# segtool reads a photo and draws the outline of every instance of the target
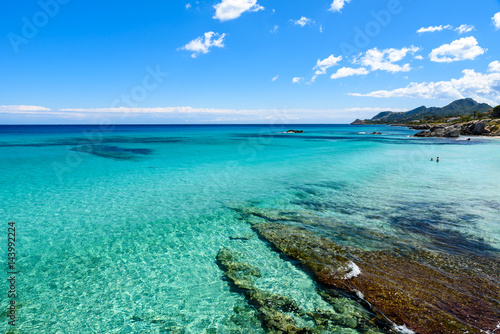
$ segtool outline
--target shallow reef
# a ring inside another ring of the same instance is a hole
[[[367,250],[339,243],[334,240],[319,233],[310,226],[319,227],[323,218],[319,217],[315,220],[314,214],[257,208],[241,208],[237,210],[253,227],[260,237],[268,241],[275,250],[300,263],[300,266],[313,275],[319,284],[326,289],[328,295],[333,296],[340,291],[365,304],[377,315],[377,320],[381,323],[393,322],[396,326],[405,326],[418,333],[467,333],[493,332],[500,321],[500,259],[498,255],[479,256],[475,254],[459,254],[414,247],[398,247],[397,242],[391,243],[384,249]]]
[[[332,309],[319,309],[309,312],[301,309],[295,301],[288,297],[262,290],[256,287],[255,280],[262,276],[260,270],[249,263],[242,261],[242,254],[234,252],[227,248],[222,248],[217,255],[217,262],[234,289],[243,294],[250,306],[238,305],[235,309],[235,315],[232,320],[238,324],[245,325],[251,324],[256,325],[261,325],[266,332],[276,334],[281,333],[302,334],[339,333],[365,333],[369,334],[384,333],[378,328],[370,322],[375,318],[375,314],[369,312],[362,308],[343,307],[345,304],[323,292],[319,291],[324,300],[332,305]]]

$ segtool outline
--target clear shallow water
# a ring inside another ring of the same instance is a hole
[[[370,250],[384,247],[380,240],[364,238],[355,232],[360,229],[384,233],[396,241],[413,246],[453,253],[498,254],[500,247],[499,191],[500,177],[500,141],[489,139],[458,140],[409,138],[413,131],[395,127],[306,125],[293,128],[304,129],[304,134],[281,134],[289,127],[241,126],[120,126],[105,130],[97,126],[16,127],[0,126],[0,216],[5,228],[9,220],[17,223],[18,291],[18,330],[27,333],[264,333],[261,328],[234,322],[235,307],[246,303],[243,296],[231,290],[215,260],[218,251],[224,246],[241,252],[247,261],[261,269],[263,276],[255,281],[259,288],[291,297],[306,310],[329,307],[316,293],[316,285],[307,275],[273,251],[233,209],[250,206],[315,213],[326,221],[325,226],[310,227],[340,243]],[[5,294],[1,294],[2,308],[8,304]],[[8,329],[6,319],[2,318],[1,329]],[[382,131],[382,136],[368,135],[374,131]],[[2,246],[2,258],[6,260],[6,249]],[[438,155],[441,162],[429,162]]]

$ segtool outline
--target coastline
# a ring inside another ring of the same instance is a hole
[[[386,246],[381,250],[366,251],[355,247],[346,247],[336,243],[332,239],[319,236],[306,227],[322,225],[322,218],[310,213],[304,214],[299,211],[293,212],[248,207],[238,210],[260,237],[270,243],[276,251],[300,263],[303,268],[312,275],[321,287],[333,298],[337,296],[339,291],[364,304],[367,310],[376,314],[369,323],[377,324],[383,328],[407,328],[422,334],[451,333],[463,332],[480,333],[486,330],[494,330],[500,316],[500,311],[493,300],[500,294],[500,288],[495,280],[500,278],[494,268],[500,265],[500,257],[478,257],[472,254],[456,256],[440,251],[411,250],[399,245],[396,250]],[[377,238],[388,238],[381,234]],[[468,262],[475,264],[469,267]]]
[[[445,123],[441,123],[431,124],[433,123],[415,125],[409,124],[387,124],[388,126],[395,127],[404,127],[413,130],[424,130],[413,135],[416,137],[440,137],[459,138],[457,137],[492,138],[496,139],[500,138],[500,119],[485,119],[483,120],[478,120],[470,122],[455,123],[451,124]],[[351,125],[359,126],[360,125],[376,125],[374,124],[355,124],[351,123]]]
[[[414,131],[386,126],[372,127],[388,136],[359,136],[357,129],[346,125],[304,127],[304,134],[277,135],[273,127],[178,127],[118,127],[112,132],[102,134],[90,149],[82,128],[56,132],[28,127],[21,133],[4,132],[0,151],[4,157],[1,176],[6,185],[0,192],[6,200],[3,208],[32,242],[24,244],[23,290],[18,303],[27,305],[18,311],[23,329],[29,332],[83,332],[92,327],[103,333],[126,328],[131,332],[165,331],[169,332],[202,333],[209,327],[216,333],[238,332],[265,333],[263,326],[326,328],[326,332],[363,333],[402,333],[394,328],[432,328],[436,334],[438,318],[446,323],[441,333],[457,333],[453,328],[479,328],[491,331],[491,307],[476,294],[490,295],[499,289],[484,278],[500,262],[490,256],[500,248],[498,229],[498,156],[466,161],[461,157],[487,154],[497,148],[497,141],[458,146],[452,140],[422,141],[407,139]],[[218,253],[225,247],[244,255],[221,268],[216,262]],[[428,163],[428,156],[446,156],[442,164]],[[61,169],[61,180],[55,173],[52,162],[71,168]],[[80,164],[64,165],[66,155],[80,160]],[[94,281],[109,278],[115,282],[96,287]],[[40,314],[40,310],[58,305],[58,312]],[[453,325],[449,316],[472,319]],[[124,294],[118,287],[130,283],[135,287]],[[477,262],[481,271],[467,266]],[[28,172],[35,162],[36,172]]]
[[[353,125],[377,125],[404,126],[414,130],[424,130],[413,135],[416,137],[441,137],[456,138],[461,135],[466,136],[478,136],[478,135],[495,137],[500,136],[500,106],[493,107],[484,103],[479,103],[470,98],[459,99],[443,107],[433,107],[429,108],[422,106],[406,112],[393,112],[389,111],[381,112],[370,119],[361,120],[357,119],[350,124]]]

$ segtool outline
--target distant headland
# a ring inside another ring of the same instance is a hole
[[[398,112],[386,111],[380,113],[368,120],[364,120],[356,119],[351,125],[383,124],[407,126],[416,130],[425,130],[416,134],[417,137],[454,137],[474,135],[493,136],[500,136],[500,105],[494,108],[486,103],[479,103],[470,98],[455,101],[443,107],[429,107],[422,106],[407,112]]]

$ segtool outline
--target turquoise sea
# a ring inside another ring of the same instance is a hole
[[[311,276],[256,235],[251,226],[240,214],[242,207],[310,213],[321,216],[323,223],[309,227],[312,232],[327,236],[339,244],[368,250],[382,247],[379,240],[360,238],[359,230],[376,231],[401,244],[455,255],[468,254],[499,257],[500,251],[500,139],[482,138],[465,139],[413,138],[414,131],[401,127],[376,126],[317,125],[228,126],[0,126],[0,227],[3,231],[1,254],[5,269],[0,276],[4,283],[7,278],[7,223],[16,223],[16,304],[16,330],[23,333],[264,333],[262,327],[250,317],[239,317],[238,310],[251,310],[244,295],[232,288],[216,260],[219,250],[226,248],[239,252],[247,262],[259,268],[262,275],[254,281],[260,289],[289,297],[306,311],[333,308],[318,295],[316,283]],[[0,294],[0,305],[5,311],[9,302],[6,282]],[[1,313],[0,330],[10,330],[6,313]],[[304,134],[284,134],[290,128],[304,130]],[[339,329],[338,333],[357,333],[355,329]],[[355,301],[346,299],[345,304],[355,308]]]

